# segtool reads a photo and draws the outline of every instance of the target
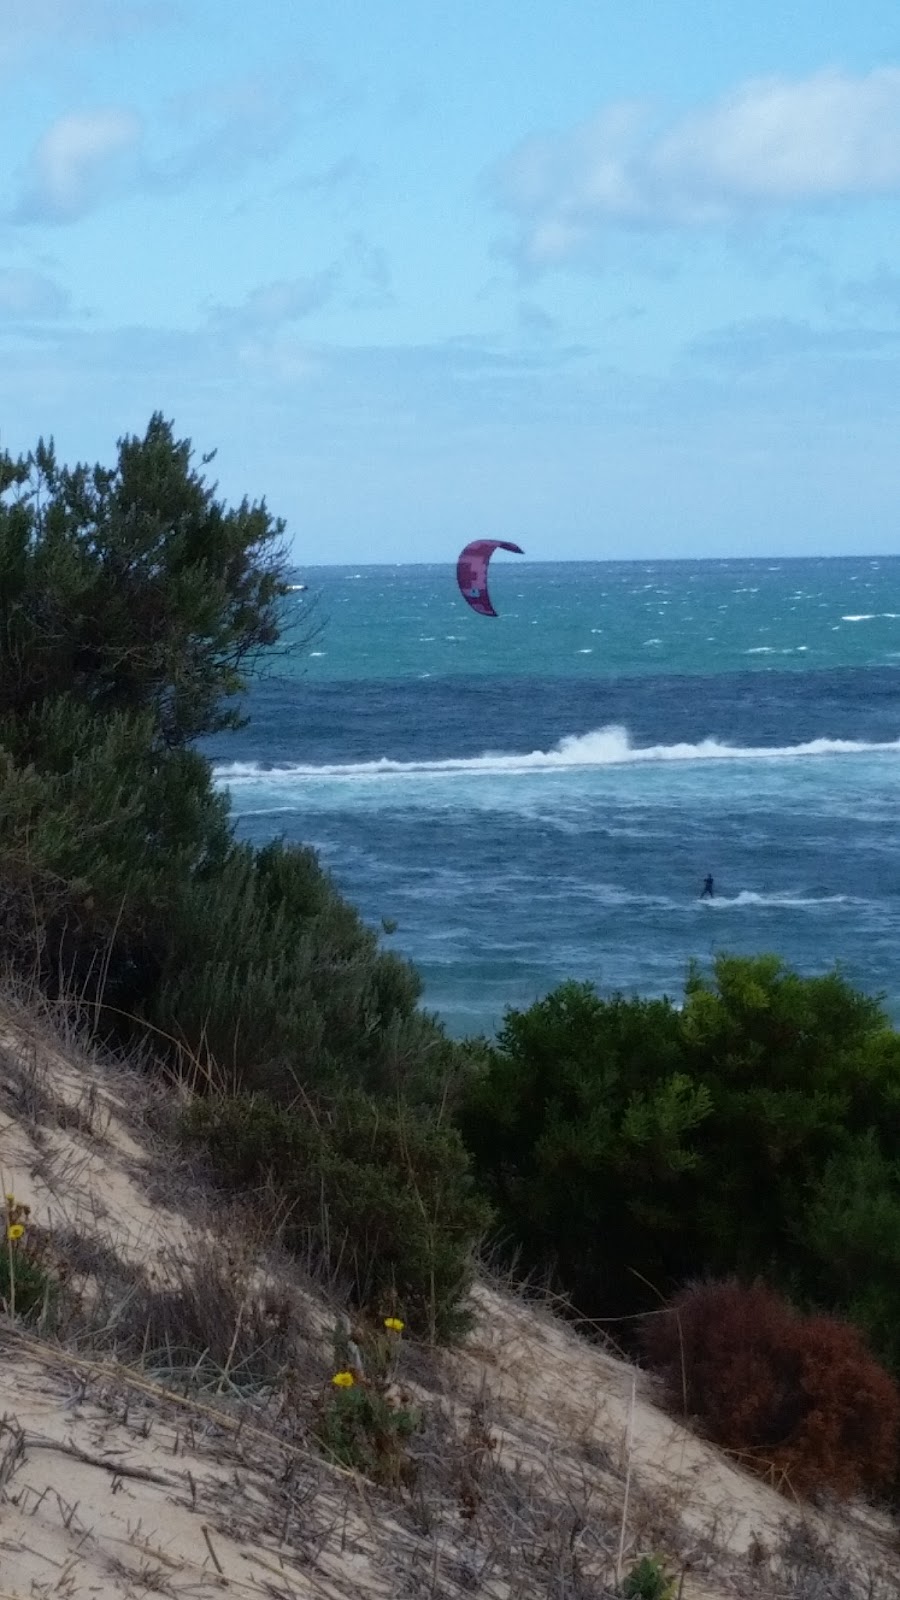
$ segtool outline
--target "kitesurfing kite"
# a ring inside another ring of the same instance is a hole
[[[517,544],[499,540],[477,540],[468,544],[460,554],[457,564],[457,579],[460,591],[473,610],[482,615],[494,617],[498,614],[491,603],[487,585],[488,564],[493,553],[497,548],[520,554],[525,554]]]

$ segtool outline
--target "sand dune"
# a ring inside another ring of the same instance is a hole
[[[236,1595],[279,1597],[461,1596],[587,1600],[615,1594],[615,1574],[648,1553],[664,1558],[684,1600],[899,1595],[896,1530],[884,1515],[861,1506],[835,1512],[800,1506],[741,1469],[658,1408],[647,1376],[587,1341],[551,1313],[484,1281],[475,1290],[475,1329],[461,1349],[442,1353],[404,1343],[397,1362],[397,1391],[422,1413],[422,1428],[409,1447],[416,1478],[391,1490],[327,1462],[310,1433],[333,1367],[330,1338],[342,1308],[255,1228],[252,1216],[228,1208],[179,1157],[167,1132],[173,1100],[135,1071],[103,1064],[55,1038],[48,1022],[9,1005],[0,1019],[0,1174],[3,1190],[26,1202],[55,1267],[69,1274],[58,1327],[40,1330],[6,1317],[0,1331],[0,1599]],[[170,1327],[193,1328],[238,1306],[229,1360],[159,1340],[154,1319],[164,1300]],[[278,1372],[249,1373],[244,1352],[248,1327],[264,1327],[270,1301],[292,1342]]]

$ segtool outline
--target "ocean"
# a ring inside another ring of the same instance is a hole
[[[287,636],[248,695],[249,726],[207,745],[242,836],[260,844],[276,836],[313,845],[341,889],[391,947],[412,958],[424,981],[424,1002],[458,1036],[495,1031],[508,1007],[525,1007],[566,978],[589,980],[603,993],[680,996],[691,960],[706,968],[716,953],[776,952],[802,973],[822,972],[835,964],[900,1022],[900,558],[534,563],[499,552],[489,579],[498,618],[476,616],[458,595],[454,564],[304,569],[297,577],[309,587],[286,600]],[[706,874],[714,875],[714,898],[699,898]]]

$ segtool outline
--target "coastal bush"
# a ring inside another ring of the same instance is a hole
[[[196,1052],[202,1049],[246,1087],[267,1087],[273,1094],[347,1075],[373,1090],[436,1102],[459,1067],[460,1054],[417,1006],[420,982],[410,964],[380,948],[376,936],[338,892],[311,850],[277,844],[258,851],[233,841],[225,797],[215,793],[206,759],[193,750],[159,750],[149,715],[102,717],[64,698],[48,702],[22,719],[0,721],[0,953],[53,990],[68,988],[97,1003],[109,1030],[128,1031],[124,1014],[149,1022]]]
[[[827,1163],[802,1215],[802,1237],[810,1252],[812,1300],[838,1305],[850,1320],[865,1330],[874,1347],[894,1372],[900,1375],[900,1162],[894,1152],[897,1144],[884,1136],[883,1125],[879,1133],[873,1127]]]
[[[465,1298],[472,1279],[474,1250],[489,1221],[488,1208],[476,1192],[465,1152],[455,1129],[433,1117],[411,1111],[402,1101],[378,1100],[349,1089],[330,1098],[302,1098],[288,1108],[263,1095],[212,1096],[194,1102],[185,1116],[185,1137],[206,1147],[222,1183],[268,1189],[283,1217],[285,1242],[314,1266],[343,1281],[354,1304],[382,1313],[398,1304],[411,1331],[439,1340],[456,1337],[466,1325]]]
[[[50,442],[18,461],[0,452],[0,881],[4,890],[3,957],[40,982],[99,990],[122,1009],[143,1003],[157,980],[163,931],[172,903],[193,879],[216,868],[231,847],[226,801],[215,793],[208,761],[189,746],[196,737],[240,722],[236,699],[260,651],[277,640],[284,571],[282,528],[261,503],[227,510],[192,464],[192,449],[157,413],[143,436],[120,439],[115,467],[60,466]]]
[[[154,747],[149,719],[119,715],[103,718],[70,700],[52,700],[19,719],[0,720],[0,960],[53,993],[71,992],[96,1000],[102,991],[111,1012],[137,1010],[152,991],[158,977],[163,936],[172,905],[195,875],[210,870],[231,848],[226,802],[213,791],[204,760],[191,750],[163,752]]]
[[[118,1044],[146,1038],[170,1063],[192,1058],[210,1066],[210,1081],[239,1091],[233,1104],[214,1095],[198,1112],[227,1181],[282,1185],[293,1243],[346,1277],[360,1303],[400,1293],[411,1325],[445,1337],[458,1325],[475,1242],[486,1220],[458,1134],[439,1119],[464,1066],[463,1054],[418,1006],[420,983],[410,964],[383,950],[309,850],[276,844],[259,851],[239,843],[197,739],[241,723],[239,696],[262,652],[272,652],[284,620],[283,527],[260,502],[227,509],[193,464],[192,448],[157,414],[143,436],[120,439],[115,466],[65,468],[43,442],[22,461],[0,452],[0,959],[6,968],[92,1012],[100,1030]]]
[[[100,714],[149,714],[160,746],[169,749],[240,721],[233,700],[260,651],[276,642],[284,580],[283,523],[271,517],[263,501],[226,508],[193,465],[191,441],[176,439],[171,424],[156,412],[143,435],[120,438],[115,467],[58,464],[52,441],[17,460],[0,452],[0,715],[24,716],[47,701],[65,694]]]
[[[787,1301],[760,1282],[746,1287],[734,1280],[693,1284],[676,1295],[665,1313],[645,1320],[640,1343],[647,1363],[660,1375],[670,1408],[697,1419],[708,1436],[756,1470],[802,1493],[823,1490],[845,1497],[885,1487],[896,1473],[900,1423],[900,1392],[889,1374],[875,1361],[856,1327],[826,1316],[800,1316]]]
[[[408,962],[380,948],[376,936],[339,893],[311,850],[277,843],[260,850],[235,844],[216,871],[197,875],[184,893],[173,898],[166,930],[166,950],[151,1013],[155,1024],[208,1051],[241,1088],[264,1090],[278,1100],[292,1100],[299,1086],[309,1089],[349,1080],[368,1091],[423,1104],[440,1102],[449,1080],[461,1070],[462,1056],[429,1017],[417,1008],[420,980]]]
[[[308,850],[277,845],[257,852],[234,841],[226,798],[214,788],[210,763],[190,742],[241,721],[235,698],[262,649],[276,644],[283,618],[283,526],[260,504],[227,509],[194,467],[191,447],[157,413],[142,436],[121,439],[114,468],[62,467],[44,443],[23,461],[0,458],[0,956],[57,992],[67,986],[94,1003],[107,1028],[127,1032],[126,1013],[217,1059],[239,1083],[283,1094],[339,1074],[371,1090],[437,1101],[456,1058],[440,1029],[418,1009],[420,983],[410,964],[383,949]]]
[[[579,1308],[589,1314],[616,1314],[644,1301],[642,1288],[629,1274],[632,1266],[654,1279],[664,1275],[680,1250],[686,1180],[699,1159],[692,1140],[697,1126],[712,1113],[708,1091],[691,1083],[683,1069],[678,1013],[665,1001],[602,1000],[589,985],[567,983],[526,1011],[510,1011],[495,1046],[486,1051],[484,1068],[468,1083],[459,1116],[462,1132],[504,1234],[525,1268],[550,1271]]]
[[[692,971],[681,1008],[667,1000],[601,999],[590,986],[567,984],[526,1011],[512,1011],[477,1073],[465,1084],[459,1122],[509,1249],[526,1269],[552,1273],[580,1311],[602,1319],[651,1309],[655,1290],[667,1294],[694,1276],[763,1275],[802,1304],[853,1317],[867,1331],[878,1354],[900,1367],[900,1043],[876,1002],[858,993],[836,973],[802,978],[773,957],[717,959],[710,980]]]

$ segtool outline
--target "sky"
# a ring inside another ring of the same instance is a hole
[[[52,435],[62,459],[112,462],[119,437],[141,432],[158,409],[205,454],[224,499],[262,498],[284,519],[297,564],[445,561],[474,536],[518,541],[530,560],[900,553],[900,9],[894,0],[678,0],[326,0],[4,0],[0,3],[0,446],[17,453]]]

